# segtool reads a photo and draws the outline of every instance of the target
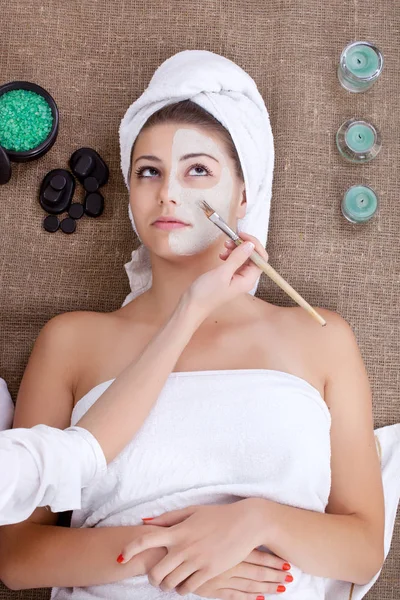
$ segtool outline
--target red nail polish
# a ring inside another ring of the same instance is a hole
[[[291,575],[287,575],[285,579],[286,582],[292,582],[293,580],[293,576]]]
[[[142,518],[143,521],[147,521],[152,520],[155,518],[153,517],[149,518]]]
[[[118,564],[119,563],[122,563],[124,559],[123,555],[121,554],[120,554],[117,559]]]
[[[291,565],[289,563],[285,562],[282,568],[284,570],[289,570],[291,569]]]
[[[286,590],[285,586],[281,585],[278,585],[277,590],[277,592],[284,592]]]
[[[258,596],[257,595],[256,600],[265,600],[265,597],[263,596]]]

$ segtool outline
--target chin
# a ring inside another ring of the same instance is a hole
[[[167,239],[163,240],[153,240],[146,240],[144,243],[150,252],[152,254],[162,259],[167,260],[171,262],[176,262],[180,259],[185,258],[185,255],[179,254],[173,251],[170,247]]]
[[[193,250],[194,251],[187,250],[179,252],[174,251],[168,248],[168,250],[162,254],[157,252],[157,255],[171,262],[182,262],[186,259],[192,258],[201,254],[201,252]]]
[[[187,259],[195,257],[199,257],[211,249],[211,245],[205,246],[200,247],[202,248],[188,247],[183,247],[180,249],[171,249],[168,243],[163,244],[159,243],[146,244],[151,253],[161,258],[170,262],[179,263],[183,262]]]
[[[207,253],[216,254],[220,245],[220,237],[218,233],[214,239],[204,239],[204,236],[197,235],[192,231],[184,233],[180,235],[168,233],[158,232],[155,235],[147,231],[147,235],[143,235],[141,238],[151,253],[159,257],[172,262],[180,262],[186,258],[187,259],[198,256],[203,256]]]

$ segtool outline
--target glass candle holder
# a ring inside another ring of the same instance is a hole
[[[366,41],[356,41],[345,47],[341,54],[338,69],[338,78],[340,83],[347,91],[359,93],[368,90],[379,77],[382,71],[383,65],[383,56],[379,49],[371,43]]]
[[[347,189],[343,197],[341,205],[341,210],[344,217],[350,222],[354,224],[360,224],[368,221],[376,214],[378,207],[378,199],[376,194],[373,189],[368,186],[362,185],[354,185]]]
[[[344,122],[339,128],[336,135],[336,144],[339,152],[344,159],[350,162],[361,164],[369,161],[376,157],[382,147],[380,131],[373,125],[365,121],[353,118]]]

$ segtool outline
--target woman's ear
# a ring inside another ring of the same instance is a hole
[[[245,215],[246,214],[247,206],[246,190],[243,187],[242,194],[242,195],[240,203],[238,207],[237,213],[237,217],[238,219],[242,219]]]

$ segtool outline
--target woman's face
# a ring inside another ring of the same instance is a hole
[[[203,198],[228,224],[235,228],[237,219],[244,216],[246,207],[244,184],[236,175],[234,162],[228,155],[221,141],[213,134],[194,126],[167,123],[153,126],[142,131],[136,141],[132,158],[130,186],[130,204],[138,234],[145,245],[158,255],[167,257],[173,255],[192,255],[207,249],[221,236],[221,232],[206,216],[198,204]],[[178,220],[182,223],[156,221],[161,217]]]

